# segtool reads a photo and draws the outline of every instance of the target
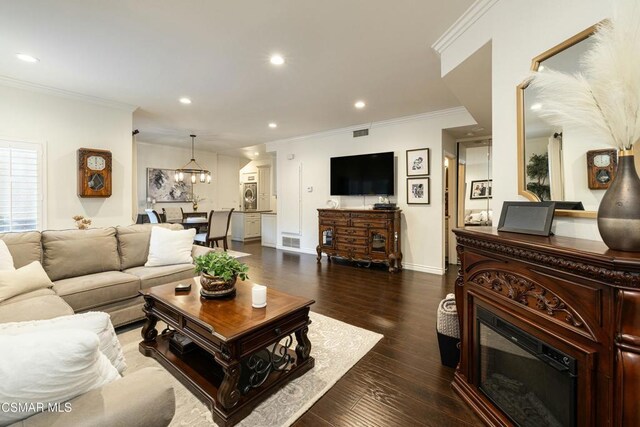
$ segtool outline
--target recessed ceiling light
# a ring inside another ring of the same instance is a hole
[[[23,61],[31,63],[35,63],[39,62],[39,59],[30,55],[22,53],[17,53],[16,56],[19,59]]]
[[[468,132],[467,131],[466,136],[474,136],[474,133],[472,132]]]
[[[364,101],[357,101],[354,105],[356,108],[361,109],[365,107],[366,105]]]
[[[269,128],[273,128],[271,129],[277,128],[278,125],[275,123],[273,122],[268,124]]]
[[[183,104],[191,104],[192,102],[189,98],[185,97],[183,97],[179,99],[179,102]]]
[[[538,69],[538,71],[542,71],[546,68],[545,67],[544,65],[540,65]]]
[[[282,65],[285,63],[285,59],[280,55],[279,54],[275,54],[271,56],[270,59],[271,64],[276,65]]]
[[[259,152],[254,152],[254,155],[258,156],[259,154]]]
[[[534,111],[540,110],[542,108],[542,104],[540,103],[535,103],[530,106],[530,109]]]

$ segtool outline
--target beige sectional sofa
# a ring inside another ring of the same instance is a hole
[[[191,263],[159,267],[143,267],[147,259],[152,224],[112,228],[14,233],[0,234],[0,239],[6,243],[13,258],[15,267],[19,268],[34,261],[40,261],[54,285],[52,289],[41,289],[10,298],[0,303],[0,323],[47,319],[89,310],[109,312],[114,326],[121,326],[143,318],[142,300],[137,291],[153,286],[194,276],[194,267]],[[167,426],[175,413],[175,395],[167,374],[162,368],[144,368],[104,386],[70,400],[73,410],[68,413],[43,412],[16,423],[10,427],[42,427],[83,425],[100,426]],[[193,256],[206,252],[211,249],[194,246]],[[153,224],[174,229],[182,229],[181,225]]]
[[[115,328],[144,318],[142,298],[138,294],[138,290],[195,276],[193,264],[184,264],[156,267],[144,267],[148,254],[150,235],[152,225],[144,224],[121,227],[100,228],[84,230],[67,230],[0,234],[0,239],[6,243],[13,257],[15,267],[19,268],[34,261],[40,261],[54,285],[53,289],[36,291],[9,299],[0,304],[0,322],[46,319],[73,312],[102,311],[109,313]],[[175,229],[182,229],[181,225],[165,224],[156,225]],[[207,249],[194,245],[194,255]]]

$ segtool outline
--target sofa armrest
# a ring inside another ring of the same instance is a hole
[[[170,384],[170,375],[162,369],[157,367],[147,367],[128,375],[101,388],[90,391],[71,400],[69,412],[46,412],[40,413],[12,425],[11,427],[61,427],[66,426],[119,427],[145,427],[168,426],[175,414],[175,396],[173,388]],[[66,408],[62,403],[61,408]]]

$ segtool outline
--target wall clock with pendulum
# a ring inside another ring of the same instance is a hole
[[[615,149],[604,149],[600,150],[591,150],[586,153],[587,161],[588,187],[591,189],[607,189],[612,181],[615,175],[617,167],[617,153]]]
[[[112,153],[107,150],[80,148],[78,151],[78,196],[84,198],[105,198],[112,196]]]

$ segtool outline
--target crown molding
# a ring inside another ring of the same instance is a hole
[[[61,97],[90,103],[106,107],[122,110],[132,113],[139,107],[134,105],[117,101],[102,98],[48,86],[36,83],[20,80],[5,76],[0,75],[0,85],[38,92]]]
[[[324,137],[347,133],[362,129],[370,129],[399,124],[402,123],[422,120],[467,113],[469,112],[463,107],[456,107],[447,109],[396,118],[340,128],[294,137],[267,142],[267,152],[275,150],[275,144],[298,141],[319,137]]]
[[[445,31],[435,43],[431,46],[439,55],[464,33],[479,19],[495,5],[500,0],[476,0],[454,23],[449,29]]]

